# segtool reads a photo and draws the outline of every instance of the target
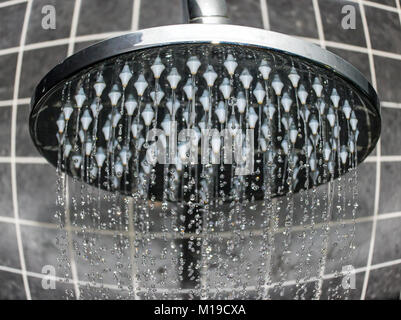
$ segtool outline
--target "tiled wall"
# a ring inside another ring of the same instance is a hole
[[[57,248],[55,243],[56,227],[53,216],[55,204],[55,172],[38,154],[33,147],[28,134],[29,101],[36,84],[49,69],[68,55],[102,39],[135,29],[182,22],[181,0],[16,0],[10,1],[0,0],[0,298],[36,299],[61,297],[64,289],[73,286],[60,283],[56,292],[43,290],[41,286],[41,266],[55,263]],[[345,1],[341,0],[227,0],[233,23],[269,29],[294,35],[323,46],[351,62],[367,76],[377,88],[382,102],[382,138],[376,150],[359,169],[359,191],[360,205],[356,228],[356,252],[351,262],[357,269],[357,289],[353,291],[351,297],[357,299],[387,298],[396,299],[400,298],[401,282],[401,124],[401,17],[400,0]],[[41,29],[41,8],[48,3],[56,7],[57,29],[49,31]],[[345,30],[341,28],[341,8],[347,4],[356,7],[356,30]],[[323,285],[324,292],[340,279],[326,279]]]

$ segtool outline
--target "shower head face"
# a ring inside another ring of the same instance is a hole
[[[380,133],[380,118],[377,99],[331,67],[296,54],[250,44],[196,41],[189,43],[163,43],[122,53],[90,65],[67,77],[34,100],[30,121],[31,135],[36,146],[44,157],[61,170],[93,186],[111,191],[169,201],[187,198],[193,202],[207,203],[216,198],[226,200],[236,198],[263,199],[267,191],[272,196],[292,193],[328,182],[353,168],[373,150]]]

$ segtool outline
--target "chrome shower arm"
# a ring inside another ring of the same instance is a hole
[[[218,24],[225,24],[230,23],[227,12],[227,6],[225,0],[182,0],[183,2],[184,21],[190,23],[195,23]]]

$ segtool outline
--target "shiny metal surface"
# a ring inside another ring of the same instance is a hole
[[[31,103],[33,107],[59,83],[76,73],[94,64],[115,56],[137,50],[168,45],[190,43],[218,43],[232,44],[263,48],[276,51],[303,58],[336,73],[347,80],[367,97],[375,109],[379,112],[379,101],[375,90],[366,78],[352,65],[336,55],[313,44],[287,35],[255,28],[222,24],[185,24],[181,25],[166,26],[147,29],[102,41],[71,56],[51,70],[42,80],[37,87]]]

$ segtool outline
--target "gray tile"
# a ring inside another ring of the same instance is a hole
[[[322,229],[305,228],[303,231],[292,231],[288,247],[285,244],[286,236],[282,233],[276,235],[274,241],[274,251],[272,261],[272,281],[275,282],[302,279],[309,279],[313,277],[317,277],[320,271],[320,267],[319,262],[322,257],[323,244],[323,234]]]
[[[75,1],[55,0],[35,0],[32,6],[26,38],[26,42],[27,44],[54,40],[62,38],[68,38],[70,34],[72,17]],[[44,29],[42,25],[43,18],[47,23],[46,16],[50,13],[46,10],[44,15],[42,12],[42,8],[47,5],[53,6],[55,9],[55,20],[56,24],[55,29]]]
[[[394,260],[401,259],[401,235],[399,231],[401,227],[401,218],[395,218],[391,219],[380,220],[377,222],[375,242],[372,264],[376,264]]]
[[[29,286],[32,300],[66,300],[66,299],[70,300],[75,299],[75,294],[73,285],[62,282],[55,282],[55,289],[44,289],[42,285],[42,280],[44,279],[33,277],[28,277]]]
[[[10,164],[4,163],[0,163],[0,191],[1,189],[0,196],[0,216],[13,217],[13,204],[12,200],[11,181],[11,168]]]
[[[179,24],[183,22],[182,0],[159,0],[157,1],[141,1],[139,24],[139,28],[147,28],[166,25]]]
[[[401,162],[385,162],[381,164],[380,202],[379,203],[379,213],[389,213],[401,211],[400,183],[401,179]]]
[[[393,7],[396,7],[396,1],[400,1],[398,0],[371,0],[369,1],[374,2],[376,3],[385,5]]]
[[[314,38],[318,38],[318,35],[314,10],[313,7],[312,0],[267,0],[268,11],[271,30],[298,36],[301,36]]]
[[[0,265],[3,266],[19,269],[20,267],[19,253],[17,244],[16,231],[15,225],[12,223],[4,223],[0,222],[0,253],[1,251],[0,260]]]
[[[381,155],[401,155],[401,143],[400,139],[401,135],[401,109],[381,108],[382,123],[386,125],[382,125],[381,138]]]
[[[129,241],[127,237],[115,237],[107,235],[97,235],[90,233],[74,232],[73,237],[73,243],[76,265],[77,263],[78,277],[80,280],[111,285],[116,285],[118,280],[124,286],[131,285],[130,276],[130,269],[128,268],[130,251],[128,247]],[[89,247],[87,244],[91,244]]]
[[[30,105],[17,105],[17,119],[16,142],[16,156],[26,157],[28,156],[37,157],[41,157],[41,156],[35,147],[29,133],[29,123]]]
[[[362,22],[358,4],[357,3],[341,0],[319,0],[319,6],[322,18],[324,34],[326,40],[366,47],[366,42]],[[344,29],[342,22],[346,15],[342,13],[342,8],[347,5],[352,5],[355,9],[356,17],[356,22],[355,29]]]
[[[399,300],[401,296],[401,264],[369,271],[370,273],[366,295],[366,299],[369,300],[378,299],[383,300]]]
[[[297,299],[306,300],[310,300],[316,296],[316,290],[317,282],[308,282],[303,284],[297,285],[288,285],[281,287],[276,287],[269,290],[270,299],[275,300],[292,300]]]
[[[228,9],[228,15],[230,19],[232,24],[248,26],[252,27],[263,28],[262,15],[261,16],[260,0],[251,0],[247,1],[239,0],[232,0],[227,3]]]
[[[331,47],[326,48],[332,52],[341,57],[358,69],[370,82],[371,80],[371,76],[369,62],[369,58],[368,54],[357,52],[339,49]]]
[[[15,70],[17,62],[17,58],[18,54],[14,53],[0,56],[0,68],[2,71],[0,74],[0,100],[11,100],[13,97],[14,86],[15,76]]]
[[[365,217],[373,215],[374,211],[374,202],[376,182],[376,163],[363,163],[358,166],[358,197],[357,195],[358,203],[358,207],[356,217]],[[352,215],[347,217],[352,218]]]
[[[47,265],[55,266],[56,270],[56,276],[59,276],[57,258],[59,258],[59,251],[56,242],[58,231],[54,229],[21,225],[21,233],[23,245],[26,267],[28,271],[39,273],[42,273],[42,268]]]
[[[11,130],[11,114],[12,112],[11,107],[0,107],[0,156],[10,156]]]
[[[372,226],[372,222],[355,223],[355,232],[354,229],[354,225],[340,225],[332,227],[330,231],[330,236],[325,273],[329,274],[342,271],[344,267],[350,265],[354,268],[359,268],[365,266],[368,258]]]
[[[12,5],[0,8],[0,16],[2,17],[0,21],[0,49],[15,47],[19,46],[22,28],[24,20],[26,5],[26,3],[22,3],[17,5]]]
[[[334,192],[331,216],[331,221],[338,221],[342,219],[352,219],[355,213],[355,218],[365,217],[373,215],[375,189],[376,171],[376,163],[362,163],[357,168],[357,183],[358,193],[353,199],[352,188],[355,183],[353,173],[349,173],[343,176],[341,180],[335,180],[333,184]],[[309,206],[305,206],[301,199],[301,194],[298,193],[293,196],[294,200],[294,225],[299,226],[302,222],[305,226],[310,223],[310,213]],[[324,222],[322,214],[323,210],[327,210],[327,205],[328,183],[317,187],[316,195],[317,207],[315,208],[314,223],[320,223]],[[287,203],[286,199],[282,199],[283,203],[282,207],[283,209],[280,215],[280,226],[284,226],[284,219],[287,213],[286,209]],[[353,204],[355,200],[359,204],[354,214],[353,211]],[[345,211],[336,209],[339,204],[342,207],[345,202]],[[312,200],[313,191],[309,190],[308,194],[309,200]],[[341,197],[339,196],[338,189],[341,186]],[[324,191],[326,194],[324,198]]]
[[[26,98],[31,97],[34,93],[34,89],[42,78],[44,76],[56,65],[64,60],[66,56],[67,52],[67,46],[55,46],[41,49],[31,50],[24,52],[22,65],[20,86],[19,95],[20,98]]]
[[[355,287],[347,289],[343,287],[342,282],[348,280],[342,276],[330,279],[326,279],[323,283],[322,290],[321,300],[360,300],[362,290],[363,286],[364,277],[365,273],[363,272],[354,274],[355,278]]]
[[[3,271],[0,271],[0,284],[1,282],[0,291],[0,300],[25,300],[26,298],[23,281],[22,275]]]
[[[369,6],[365,6],[366,15],[372,47],[374,49],[391,52],[397,53],[401,53],[401,27],[399,15],[395,12],[391,12],[387,10],[384,10]]]
[[[75,43],[74,48],[74,53],[75,53],[86,48],[99,42],[100,41],[87,41],[85,42],[81,42]]]
[[[133,1],[129,0],[117,0],[113,1],[93,0],[82,1],[77,31],[77,35],[83,35],[119,31],[130,30],[131,26],[132,12]]]
[[[375,56],[374,59],[378,90],[379,94],[379,98],[383,101],[397,102],[401,102],[401,84],[399,80],[399,76],[401,72],[401,61],[388,58]]]
[[[54,216],[56,212],[56,176],[55,169],[51,166],[47,164],[17,164],[17,179],[18,197],[19,213],[20,217],[24,219],[45,222],[55,222],[56,220]]]

